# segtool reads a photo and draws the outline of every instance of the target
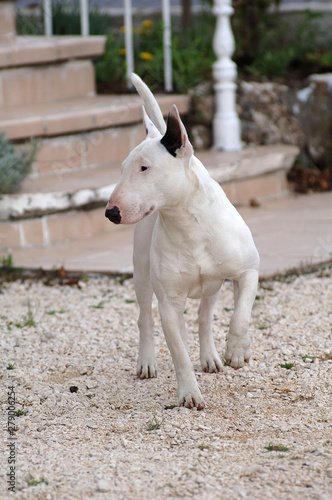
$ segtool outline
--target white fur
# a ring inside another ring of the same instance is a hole
[[[220,372],[222,365],[212,337],[213,308],[224,280],[232,279],[234,283],[235,310],[230,323],[225,356],[227,363],[234,368],[241,368],[251,355],[248,330],[251,311],[257,288],[259,263],[259,257],[250,231],[237,211],[229,201],[220,186],[211,177],[199,160],[195,157],[185,129],[179,117],[176,107],[172,106],[170,113],[170,125],[176,123],[180,129],[181,144],[174,158],[160,141],[165,130],[160,109],[153,95],[143,82],[135,74],[133,82],[143,99],[153,120],[144,112],[144,124],[147,131],[147,138],[132,151],[124,162],[120,181],[109,200],[106,211],[117,207],[121,216],[121,224],[137,223],[134,238],[134,284],[140,311],[139,321],[140,339],[137,372],[141,378],[155,377],[157,373],[153,339],[153,324],[151,308],[152,293],[156,293],[164,334],[174,362],[178,383],[178,404],[188,407],[204,408],[204,403],[186,347],[186,332],[183,314],[187,297],[201,300],[199,315],[200,358],[203,371]]]

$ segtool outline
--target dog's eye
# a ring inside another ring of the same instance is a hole
[[[141,166],[141,171],[143,172],[147,170],[149,168],[146,166]]]

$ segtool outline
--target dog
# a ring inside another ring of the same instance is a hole
[[[175,105],[171,106],[166,125],[157,101],[150,90],[138,76],[133,74],[131,78],[147,109],[148,115],[143,105],[143,121],[146,132],[146,139],[133,149],[122,165],[121,177],[112,194],[106,207],[105,216],[114,224],[135,224],[133,261],[134,267],[134,286],[140,311],[138,322],[140,335],[137,374],[141,378],[157,377],[157,368],[154,350],[154,335],[152,313],[152,295],[156,294],[164,335],[174,363],[178,385],[178,405],[202,410],[205,406],[186,347],[186,328],[183,315],[187,298],[201,299],[198,312],[201,367],[204,372],[220,372],[223,367],[212,337],[213,308],[225,278],[234,281],[234,312],[230,321],[225,354],[226,363],[236,370],[248,362],[251,354],[248,331],[251,312],[257,289],[259,270],[259,256],[249,229],[218,183],[213,180],[203,165],[195,156],[185,128]]]

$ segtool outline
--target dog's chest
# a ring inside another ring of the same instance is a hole
[[[218,270],[218,264],[211,250],[211,244],[204,243],[196,246],[193,251],[187,262],[187,267],[189,272],[187,276],[189,288],[188,291],[188,296],[191,298],[199,298],[213,295],[218,291],[223,281]]]
[[[220,272],[220,265],[215,257],[211,248],[211,241],[197,240],[185,245],[168,248],[164,247],[163,253],[158,255],[158,259],[159,279],[173,290],[175,289],[180,290],[185,293],[188,297],[197,299],[214,295],[220,288],[223,281],[223,277]]]

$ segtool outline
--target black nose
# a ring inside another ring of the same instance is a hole
[[[106,217],[112,222],[116,224],[120,224],[121,220],[121,217],[119,208],[116,206],[115,206],[111,209],[106,209],[105,213],[105,217]]]

